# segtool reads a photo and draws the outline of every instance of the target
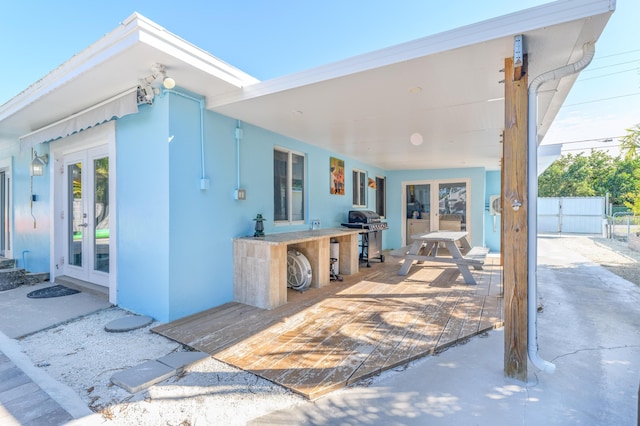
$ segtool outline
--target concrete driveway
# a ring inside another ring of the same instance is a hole
[[[550,374],[536,371],[531,364],[528,383],[505,378],[503,374],[503,330],[497,330],[436,355],[417,361],[403,371],[390,372],[357,386],[336,392],[324,398],[260,418],[253,424],[285,425],[298,424],[303,425],[512,425],[633,425],[637,424],[638,386],[640,379],[640,288],[558,244],[554,237],[539,238],[538,291],[543,308],[538,318],[538,339],[541,357],[556,364],[556,373]]]

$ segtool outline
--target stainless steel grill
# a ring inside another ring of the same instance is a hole
[[[353,210],[348,212],[348,222],[340,225],[350,228],[357,229],[362,229],[360,245],[361,249],[360,260],[366,262],[368,268],[370,265],[370,261],[374,259],[380,260],[380,262],[384,262],[384,256],[382,253],[382,231],[388,229],[387,222],[382,222],[380,217],[376,212],[365,210]]]

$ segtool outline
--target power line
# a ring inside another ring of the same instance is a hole
[[[632,50],[623,52],[616,53],[603,56],[599,56],[593,59],[595,60],[593,61],[603,59],[616,56],[619,56],[631,53],[640,52],[640,49],[636,49]]]
[[[608,143],[613,142],[614,139],[618,139],[626,137],[624,135],[622,136],[615,136],[605,137],[590,139],[579,140],[562,142],[558,142],[557,144],[572,144],[576,143],[597,142],[603,142]]]
[[[636,59],[631,61],[621,62],[617,63],[599,67],[591,68],[590,67],[586,68],[583,72],[600,70],[601,69],[611,68],[616,66],[630,64],[640,62],[640,59]]]
[[[633,71],[637,71],[640,70],[640,68],[633,68],[631,69],[625,70],[612,73],[606,74],[601,75],[587,78],[579,79],[575,82],[582,82],[595,79],[606,77],[610,76],[624,73]]]
[[[565,107],[569,107],[598,102],[617,99],[622,98],[636,96],[640,95],[640,91],[635,93],[627,94],[607,98],[603,98],[587,101],[576,103],[571,104],[563,105],[563,109]]]
[[[561,151],[563,152],[576,151],[585,151],[589,150],[598,149],[605,150],[611,148],[618,148],[622,145],[618,144],[613,144],[615,145],[597,146],[578,148],[572,148],[564,149],[564,146]]]

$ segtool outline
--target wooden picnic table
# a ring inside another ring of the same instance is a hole
[[[414,261],[422,262],[426,261],[435,262],[451,263],[456,264],[467,284],[477,284],[469,269],[470,266],[477,270],[482,270],[482,266],[489,250],[482,247],[471,247],[467,239],[467,232],[461,231],[443,231],[420,234],[416,234],[411,236],[414,241],[404,258],[404,262],[399,271],[398,275],[407,275]],[[449,256],[440,255],[437,250],[442,242],[449,252]],[[458,247],[458,242],[461,247]]]

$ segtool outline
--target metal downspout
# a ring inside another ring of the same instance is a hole
[[[535,78],[530,84],[528,90],[528,178],[529,182],[528,189],[528,282],[528,356],[532,363],[541,370],[551,373],[555,371],[555,365],[539,357],[538,353],[537,330],[537,203],[538,187],[537,164],[538,135],[537,126],[537,96],[539,87],[546,82],[559,79],[579,72],[589,65],[595,54],[595,43],[588,42],[583,45],[583,58],[573,63],[542,74]]]

